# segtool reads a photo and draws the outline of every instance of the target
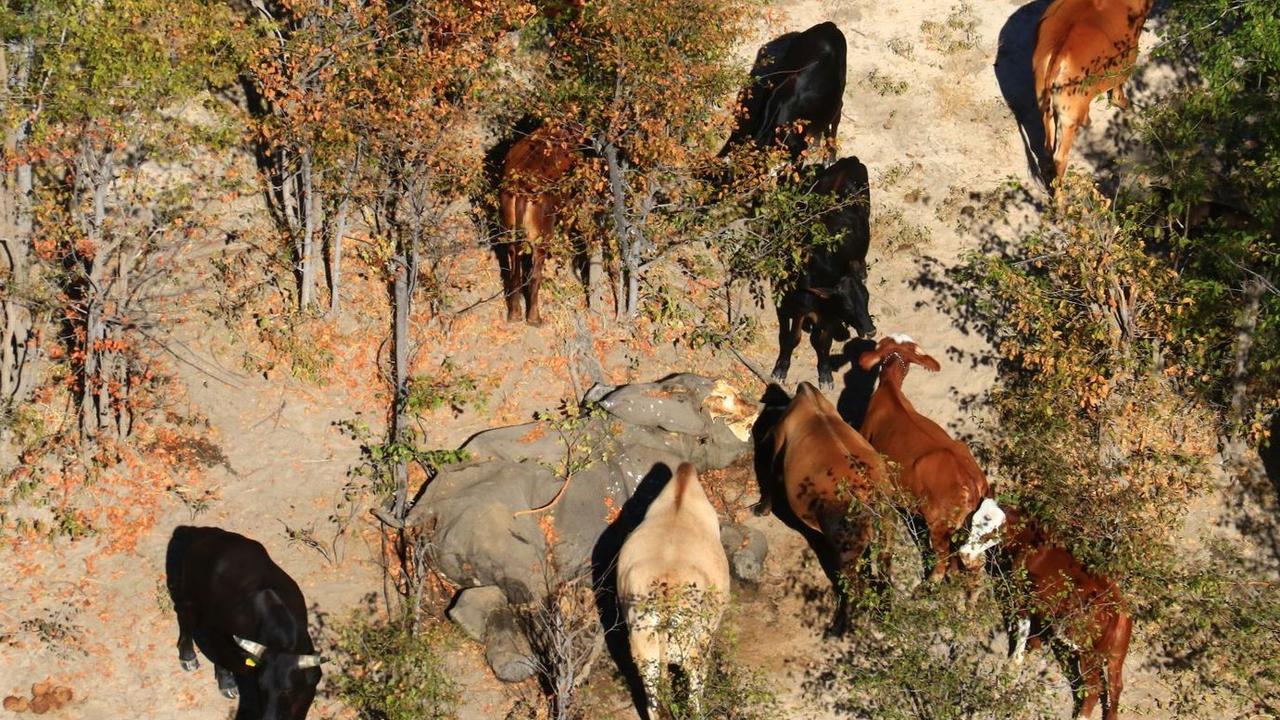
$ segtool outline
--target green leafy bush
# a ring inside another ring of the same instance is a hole
[[[338,627],[336,671],[326,672],[326,679],[333,692],[362,718],[370,720],[441,720],[454,717],[459,698],[459,690],[445,667],[442,655],[456,643],[451,628],[443,624],[429,624],[416,628],[407,622],[380,623],[358,615]]]

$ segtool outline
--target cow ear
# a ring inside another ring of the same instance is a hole
[[[860,356],[859,361],[860,367],[865,371],[870,371],[882,361],[882,354],[877,350],[863,352]]]
[[[833,291],[829,288],[817,288],[811,287],[806,290],[821,299],[826,300],[832,299]]]
[[[910,359],[922,367],[932,372],[940,372],[940,363],[931,356],[917,351],[914,347],[910,354]]]

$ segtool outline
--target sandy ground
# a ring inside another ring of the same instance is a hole
[[[1015,64],[1029,52],[1035,19],[1045,3],[978,2],[965,11],[951,0],[887,3],[868,0],[780,3],[774,23],[762,22],[758,42],[829,19],[841,26],[848,39],[848,80],[839,140],[842,155],[855,154],[871,169],[875,221],[871,254],[871,308],[881,332],[908,332],[944,364],[939,374],[913,373],[905,386],[917,408],[961,435],[979,432],[974,399],[994,380],[985,339],[965,331],[946,311],[932,278],[980,245],[980,237],[958,231],[955,223],[972,192],[991,191],[1007,177],[1032,185],[1021,136],[1004,95],[1017,85],[1017,68],[993,69],[998,53]],[[383,401],[373,392],[376,343],[354,344],[339,356],[334,379],[325,387],[247,372],[238,362],[239,347],[216,324],[196,319],[176,331],[185,357],[177,365],[190,408],[208,419],[208,434],[226,459],[206,473],[217,499],[196,519],[257,537],[297,579],[313,608],[313,624],[325,625],[359,610],[381,586],[370,524],[361,513],[335,562],[287,539],[285,528],[314,528],[322,537],[360,450],[333,425],[357,416],[379,426]],[[132,551],[97,560],[92,541],[66,546],[55,555],[0,557],[1,572],[15,580],[0,584],[0,695],[50,676],[75,688],[77,701],[52,717],[220,720],[233,714],[233,704],[218,697],[208,663],[191,675],[179,672],[175,655],[176,627],[163,590],[163,551],[172,526],[193,520],[187,507],[172,501]],[[749,519],[770,539],[767,592],[745,600],[740,625],[742,659],[771,673],[791,718],[832,718],[820,690],[806,694],[802,680],[825,655],[821,635],[828,586],[802,539],[772,518]],[[484,338],[508,349],[486,367],[493,386],[485,409],[441,414],[430,427],[437,445],[450,448],[483,427],[520,421],[575,391],[560,362],[573,307],[559,307],[545,329],[500,326]],[[637,350],[605,334],[596,345],[611,380],[653,379],[676,369],[744,376],[729,357]],[[522,689],[501,686],[484,670],[478,647],[464,641],[448,660],[465,689],[461,718],[502,718]],[[425,341],[424,365],[450,355],[462,363],[482,359],[474,338],[499,317],[498,303],[490,303],[458,322],[451,336]],[[1099,101],[1078,145],[1104,160],[1115,111]],[[1131,660],[1125,705],[1150,712],[1158,683]],[[748,354],[767,369],[775,353],[772,319],[761,312],[764,333]],[[794,360],[791,380],[815,380],[813,354],[805,343]],[[478,287],[498,288],[496,268],[480,256],[471,276]],[[57,642],[34,642],[31,619],[44,618]],[[951,13],[972,23],[971,30],[921,27],[927,21],[944,24]],[[348,337],[363,337],[376,318],[348,319]],[[343,712],[330,700],[320,701],[311,717],[340,717]],[[752,45],[741,48],[745,66],[756,53]],[[1033,208],[1014,212],[1015,223],[1030,218]],[[1074,167],[1091,164],[1077,151]],[[1069,708],[1063,681],[1063,717]]]

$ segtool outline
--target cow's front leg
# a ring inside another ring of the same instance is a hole
[[[1015,666],[1021,666],[1025,659],[1026,650],[1031,627],[1031,620],[1029,616],[1016,618],[1012,645],[1011,660]]]
[[[215,664],[214,669],[215,677],[220,691],[223,696],[229,699],[233,699],[238,698],[239,694],[234,675],[229,671]]]
[[[820,389],[829,390],[834,389],[834,381],[830,355],[833,338],[827,327],[815,328],[811,334],[810,339],[817,357],[818,382]]]
[[[772,377],[779,382],[785,382],[788,374],[792,355],[801,340],[803,318],[798,314],[790,314],[781,306],[777,306],[777,313],[779,328],[779,354],[772,372]]]
[[[178,617],[179,629],[179,636],[177,644],[180,666],[184,671],[194,671],[200,666],[195,651],[191,632],[195,624],[194,612],[190,603],[175,603],[175,611]]]

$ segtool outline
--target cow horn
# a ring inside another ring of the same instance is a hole
[[[233,635],[233,638],[236,644],[255,658],[260,658],[266,647],[265,645]]]
[[[323,662],[322,656],[311,654],[313,655],[299,655],[297,659],[297,666],[302,669],[317,667]]]

